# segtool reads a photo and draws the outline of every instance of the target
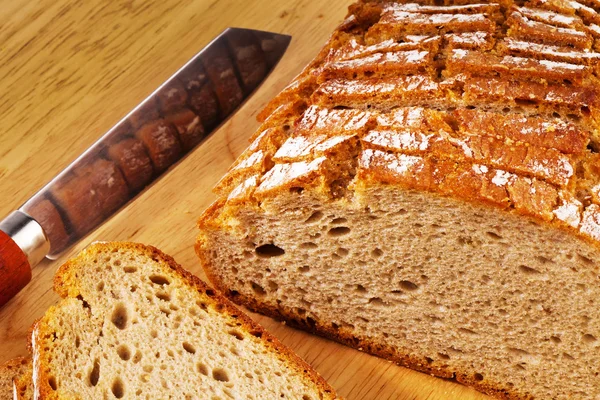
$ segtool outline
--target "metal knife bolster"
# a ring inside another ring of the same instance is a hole
[[[50,250],[50,243],[41,225],[28,215],[20,211],[16,211],[0,222],[0,306],[4,304],[28,284],[31,278],[31,266],[35,265],[41,261]]]
[[[44,259],[50,250],[50,241],[40,224],[34,219],[22,211],[14,211],[7,217],[0,222],[0,230],[10,237],[26,256],[30,265],[35,265]]]

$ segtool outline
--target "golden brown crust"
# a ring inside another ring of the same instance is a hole
[[[295,371],[309,380],[316,383],[320,390],[332,399],[336,398],[335,392],[320,375],[290,349],[281,344],[278,339],[266,331],[257,323],[252,320],[238,309],[226,298],[197,277],[177,264],[174,259],[152,246],[126,242],[98,242],[91,245],[76,257],[68,261],[59,268],[54,278],[54,289],[63,299],[70,298],[76,298],[82,294],[78,285],[78,275],[85,266],[88,259],[102,252],[109,252],[117,250],[130,250],[144,254],[165,266],[165,273],[179,278],[191,286],[197,289],[199,294],[218,311],[228,315],[240,322],[243,329],[262,340],[265,345],[281,355],[281,359],[289,362]],[[34,358],[33,373],[40,399],[56,399],[56,392],[52,390],[48,382],[49,372],[51,368],[47,361],[43,349],[37,346],[38,338],[47,334],[45,321],[52,318],[53,313],[57,307],[51,307],[43,318],[35,324],[32,334],[32,342]]]
[[[337,28],[314,60],[259,115],[264,124],[253,137],[254,144],[244,152],[215,190],[223,201],[225,215],[247,205],[254,206],[266,198],[274,198],[287,190],[314,190],[333,198],[342,195],[351,198],[355,189],[387,182],[410,189],[428,190],[465,200],[494,204],[506,210],[533,217],[596,242],[600,236],[595,207],[600,196],[600,173],[589,173],[600,145],[597,122],[600,118],[600,83],[596,76],[600,54],[591,51],[595,40],[590,30],[600,19],[591,17],[592,10],[584,4],[535,0],[519,6],[506,2],[483,4],[450,0],[441,5],[431,3],[360,2],[351,6],[347,20]],[[400,160],[416,160],[419,167],[393,175]],[[265,140],[265,131],[280,129],[276,140]],[[364,163],[373,153],[378,154],[378,162]]]

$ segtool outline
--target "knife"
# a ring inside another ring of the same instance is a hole
[[[240,105],[266,77],[283,55],[290,41],[290,36],[248,29],[228,28],[210,43],[57,176],[20,207],[0,222],[0,307],[31,281],[31,268],[45,258],[53,259],[104,222],[200,143],[236,110]]]

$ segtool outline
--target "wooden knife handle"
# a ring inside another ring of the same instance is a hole
[[[0,230],[0,307],[6,303],[28,284],[31,279],[31,268],[27,256],[9,235]]]

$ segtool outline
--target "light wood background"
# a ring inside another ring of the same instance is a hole
[[[221,31],[228,26],[246,27],[291,34],[294,40],[275,71],[249,101],[201,147],[197,149],[114,217],[55,262],[46,261],[34,268],[32,283],[0,311],[0,361],[25,353],[29,326],[57,299],[51,288],[53,274],[62,261],[94,240],[132,240],[154,245],[174,256],[179,263],[196,274],[203,275],[193,250],[197,216],[214,198],[210,189],[247,144],[247,139],[257,126],[255,116],[265,103],[285,86],[316,53],[329,34],[344,17],[349,0],[285,0],[118,0],[0,0],[0,218],[15,209],[91,144]],[[335,343],[294,330],[265,317],[252,316],[314,366],[347,399],[481,399],[485,397],[468,388],[412,371]]]

